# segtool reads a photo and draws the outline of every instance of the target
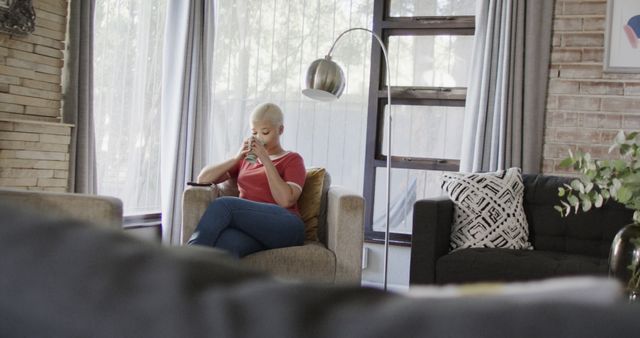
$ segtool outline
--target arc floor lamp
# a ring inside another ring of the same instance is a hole
[[[390,70],[387,52],[385,45],[379,36],[369,29],[356,27],[348,29],[341,33],[333,43],[328,53],[324,58],[313,61],[307,71],[302,93],[306,96],[313,99],[321,101],[332,101],[336,100],[340,97],[344,90],[346,82],[344,73],[342,69],[338,64],[331,60],[331,54],[338,41],[346,34],[353,31],[365,31],[371,34],[377,41],[382,49],[386,65],[387,83],[387,104],[389,107],[389,112],[387,115],[387,135],[386,178],[385,225],[384,255],[383,276],[383,289],[387,290],[388,255],[389,247],[390,207],[390,186],[391,164],[391,124],[392,118],[390,86]]]

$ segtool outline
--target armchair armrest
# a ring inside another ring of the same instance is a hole
[[[450,238],[451,226],[453,219],[453,202],[449,199],[445,197],[440,198],[420,200],[414,204],[414,210],[410,272],[410,284],[435,284],[435,279],[436,263],[438,259],[448,253]]]
[[[182,202],[183,202],[182,215],[181,240],[180,240],[181,244],[185,244],[193,233],[200,219],[211,202],[220,195],[218,186],[204,187],[191,186],[184,190]]]
[[[362,251],[364,236],[364,201],[363,197],[355,194],[342,187],[332,186],[328,190],[327,213],[327,247],[336,255],[336,283],[360,283],[362,270]]]
[[[123,208],[122,201],[114,197],[72,193],[62,193],[5,189],[0,189],[0,203],[4,204],[7,203],[20,207],[29,208],[46,212],[49,216],[58,217],[66,217],[101,226],[117,229],[122,228],[123,220]]]

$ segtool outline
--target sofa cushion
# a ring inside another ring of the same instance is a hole
[[[532,245],[528,241],[528,226],[522,205],[524,188],[519,168],[511,168],[507,170],[487,173],[444,173],[442,187],[454,203],[454,220],[451,232],[451,249],[456,250],[464,248],[479,247],[519,249],[531,249]]]
[[[624,207],[624,205],[611,201],[607,202],[600,208],[594,208],[587,212],[581,212],[564,217],[552,207],[559,204],[558,188],[565,184],[569,184],[573,178],[542,175],[523,175],[523,179],[525,188],[524,205],[530,232],[530,240],[536,249],[587,255],[607,259],[613,238],[617,232],[625,225],[631,223],[633,211]]]
[[[305,240],[312,241],[318,241],[318,226],[321,209],[323,190],[326,172],[324,168],[308,168],[302,193],[298,201],[298,206],[301,217],[305,224]]]
[[[436,262],[436,280],[437,284],[488,281],[520,281],[562,276],[583,275],[606,275],[608,270],[607,259],[556,252],[535,250],[515,250],[491,248],[470,248],[456,251],[442,257]]]
[[[336,259],[335,254],[326,248],[323,244],[313,241],[307,241],[303,246],[298,246],[274,249],[262,251],[246,256],[242,260],[243,265],[279,276],[288,276],[295,279],[310,280],[321,282],[333,283],[335,278],[336,266]]]

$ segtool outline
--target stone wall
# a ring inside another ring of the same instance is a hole
[[[616,133],[621,129],[628,130],[640,130],[640,74],[608,73],[603,71],[604,48],[605,42],[606,0],[556,0],[550,72],[545,128],[545,136],[543,172],[550,174],[563,174],[567,172],[557,167],[560,162],[568,153],[568,149],[588,151],[598,158],[605,158],[609,156],[608,149]]]
[[[34,0],[33,4],[36,12],[36,28],[33,33],[23,37],[0,33],[0,186],[36,190],[66,191],[68,184],[70,135],[72,126],[61,122],[61,113],[62,91],[61,83],[64,55],[68,0]]]

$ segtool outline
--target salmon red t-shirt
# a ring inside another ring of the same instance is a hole
[[[239,191],[239,197],[252,201],[266,203],[277,204],[272,196],[264,166],[260,161],[253,163],[242,160],[228,172],[231,178],[236,178]],[[281,178],[287,183],[293,186],[293,189],[298,189],[302,190],[306,176],[306,171],[302,157],[297,152],[287,152],[276,157],[271,157],[272,162],[277,170]],[[297,203],[287,209],[299,216]]]

